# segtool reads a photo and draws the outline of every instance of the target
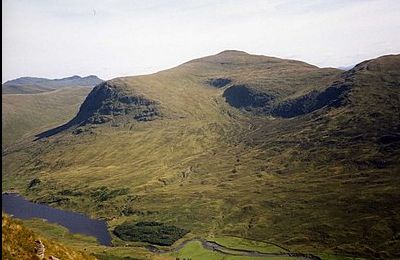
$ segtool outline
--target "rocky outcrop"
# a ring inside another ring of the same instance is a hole
[[[278,98],[277,96],[257,90],[245,85],[234,85],[226,89],[223,94],[227,103],[234,107],[248,111],[249,111],[255,114],[270,115],[277,117],[289,118],[298,116],[313,112],[324,107],[339,107],[347,103],[346,95],[351,90],[351,84],[344,81],[339,81],[321,91],[314,90],[304,95],[290,99],[286,99]]]
[[[226,86],[232,82],[232,80],[227,78],[215,78],[208,80],[208,84],[213,87],[218,88],[222,88]]]
[[[223,96],[228,104],[234,107],[238,108],[242,108],[249,111],[258,112],[268,111],[272,103],[275,98],[275,96],[253,89],[248,86],[244,85],[234,85],[224,90]]]
[[[75,130],[80,126],[84,126],[90,124],[103,124],[112,121],[116,122],[137,121],[151,121],[159,118],[161,114],[158,103],[145,97],[142,95],[128,92],[117,84],[109,82],[105,82],[96,86],[89,94],[81,106],[77,115],[70,121],[64,125],[47,131],[37,135],[38,139],[51,136],[67,129],[75,127]],[[74,131],[75,135],[83,131],[79,131]]]
[[[36,240],[35,242],[35,246],[34,250],[37,257],[37,258],[41,260],[44,259],[45,255],[45,247],[41,240]]]
[[[140,95],[135,95],[129,94],[115,86],[114,86],[107,82],[97,85],[88,96],[82,105],[77,115],[73,120],[75,124],[81,125],[90,124],[101,124],[112,120],[117,116],[123,116],[138,121],[150,121],[160,116],[160,112],[157,108],[157,103]]]
[[[289,118],[310,113],[323,107],[338,107],[346,103],[345,96],[350,90],[350,86],[346,85],[333,85],[320,92],[316,91],[312,91],[307,94],[294,99],[290,99],[280,103],[274,108],[272,109],[271,113],[273,116],[280,117]]]
[[[39,178],[35,178],[31,180],[28,186],[28,189],[32,189],[39,186],[41,184],[41,180]]]

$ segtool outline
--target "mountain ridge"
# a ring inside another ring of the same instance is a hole
[[[104,81],[94,75],[90,75],[85,77],[75,76],[57,79],[52,79],[32,77],[22,77],[12,80],[7,81],[2,84],[2,94],[31,94],[45,92],[64,87],[79,86],[87,86],[92,87]]]
[[[81,106],[78,119],[73,126],[35,141],[31,139],[8,148],[3,154],[3,190],[17,190],[31,200],[53,206],[85,213],[93,217],[107,219],[111,231],[126,222],[154,221],[190,231],[189,236],[208,237],[219,235],[234,235],[249,239],[270,241],[297,252],[337,254],[377,259],[400,257],[396,249],[400,244],[397,227],[400,222],[399,192],[400,146],[400,55],[385,57],[363,62],[349,71],[327,68],[320,68],[304,63],[234,52],[225,52],[218,56],[211,56],[186,63],[171,69],[148,75],[116,78],[97,86]],[[139,97],[150,101],[159,115],[154,120],[140,121],[135,119],[135,113],[143,108]],[[225,92],[239,87],[238,93],[231,93],[239,102],[237,108],[227,102]],[[100,124],[91,120],[94,115],[111,119]],[[41,183],[32,189],[28,184],[34,179],[39,179]],[[120,245],[126,243],[115,236],[113,243]],[[272,113],[279,108],[281,113],[290,115],[285,117]]]
[[[254,102],[252,95],[259,96],[257,105],[253,106],[240,106],[240,100],[237,100],[238,106],[233,106],[257,113],[279,115],[278,109],[270,112],[265,112],[270,108],[263,108],[259,111],[266,104],[267,100],[272,101],[279,100],[280,93],[272,92],[266,92],[256,86],[246,85],[246,82],[235,81],[234,77],[210,77],[207,70],[204,76],[197,72],[201,71],[204,64],[209,66],[209,62],[219,67],[231,66],[234,65],[242,68],[246,68],[250,62],[245,59],[250,59],[251,62],[256,64],[260,76],[262,80],[268,80],[269,74],[281,74],[280,69],[287,67],[288,70],[294,67],[296,73],[300,69],[305,71],[305,78],[310,73],[317,73],[316,71],[320,70],[329,75],[338,76],[340,71],[335,69],[327,68],[320,68],[300,61],[288,60],[260,55],[252,55],[242,51],[232,50],[227,50],[214,55],[192,60],[177,66],[177,67],[149,75],[117,78],[108,81],[102,85],[97,87],[97,91],[107,86],[108,90],[115,88],[115,91],[108,91],[110,93],[115,93],[124,89],[129,85],[128,81],[144,78],[150,78],[154,76],[161,75],[174,71],[178,71],[182,70],[187,73],[191,73],[201,78],[206,77],[204,81],[209,83],[212,87],[213,82],[226,82],[217,87],[225,91],[221,94],[229,104],[230,90],[239,89],[243,90],[232,98],[247,100],[247,102]],[[121,111],[116,111],[120,101],[116,100],[113,105],[114,112],[109,108],[106,113],[97,117],[96,123],[104,123],[112,120],[112,114],[120,115]],[[78,124],[76,118],[70,122],[63,126],[38,135],[38,138],[47,137]],[[136,97],[143,98],[147,89],[142,89],[139,95],[134,94],[122,94],[125,96],[132,98]],[[152,114],[156,115],[162,112],[156,111],[154,107],[149,110],[150,116],[148,120],[152,120]],[[151,97],[147,99],[153,102],[158,103],[154,100],[159,100],[161,98]],[[320,88],[329,83],[323,82]],[[81,119],[81,121],[87,121],[87,119]],[[111,98],[107,101],[112,103]],[[83,106],[88,105],[86,101]],[[86,110],[82,106],[81,110]],[[314,90],[312,92],[320,93]]]

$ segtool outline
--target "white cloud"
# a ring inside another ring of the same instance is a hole
[[[115,1],[41,0],[4,0],[3,5],[3,81],[21,76],[38,76],[54,78],[77,74],[82,75],[95,74],[106,79],[119,76],[149,73],[174,66],[191,59],[216,53],[226,49],[238,49],[257,54],[298,59],[321,66],[340,66],[352,64],[381,55],[400,52],[400,1],[393,0],[347,1],[343,0],[295,1],[284,0],[264,1],[259,0],[251,1],[232,0],[228,1],[139,1],[119,0]]]

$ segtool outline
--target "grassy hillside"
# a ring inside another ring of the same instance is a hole
[[[45,237],[37,234],[30,229],[24,226],[21,221],[18,221],[4,214],[2,216],[2,259],[8,260],[21,259],[37,259],[34,251],[35,245],[35,240],[41,240],[45,247],[45,259],[49,259],[50,256],[54,256],[60,259],[80,260],[87,259],[97,259],[93,256],[90,256],[82,252],[72,249]]]
[[[51,91],[54,89],[48,88],[50,87],[31,85],[27,85],[22,87],[21,86],[9,84],[10,85],[2,85],[2,94],[30,94],[41,93]]]
[[[388,56],[365,62],[346,72],[334,69],[321,69],[302,62],[252,55],[236,51],[225,51],[220,54],[188,62],[178,67],[150,75],[115,79],[95,88],[82,106],[76,117],[63,127],[40,136],[38,141],[18,144],[3,153],[3,189],[15,189],[33,200],[107,219],[111,230],[124,223],[154,221],[190,231],[189,236],[209,237],[227,235],[272,242],[296,252],[351,255],[372,258],[399,258],[399,249],[400,199],[400,137],[400,88],[400,56]],[[42,182],[30,190],[28,184],[35,177]],[[114,244],[126,243],[114,237]],[[157,116],[147,117],[149,112],[157,112]]]
[[[38,94],[18,94],[2,95],[2,142],[3,146],[12,144],[21,138],[62,124],[69,120],[78,110],[79,107],[92,88],[87,87],[75,87],[71,88],[65,88],[55,91]]]

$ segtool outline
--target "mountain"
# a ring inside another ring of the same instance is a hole
[[[64,87],[79,86],[94,86],[104,81],[95,76],[91,75],[85,77],[75,76],[59,79],[52,79],[29,77],[23,77],[12,80],[5,82],[2,86],[2,94],[31,94],[45,92]]]
[[[346,66],[342,66],[338,67],[338,69],[345,70],[346,71],[351,69],[354,68],[355,65],[348,65]]]
[[[122,223],[152,223],[153,227],[167,224],[173,230],[190,231],[188,236],[209,237],[221,235],[231,235],[249,239],[272,242],[296,252],[336,254],[370,258],[398,258],[400,214],[400,177],[400,55],[390,55],[362,62],[350,70],[344,71],[332,68],[320,68],[303,62],[249,54],[241,51],[228,50],[215,55],[193,60],[174,68],[149,75],[117,78],[97,85],[86,98],[76,115],[63,125],[47,131],[36,134],[36,138],[3,149],[3,189],[14,189],[35,201],[107,219],[111,230],[123,228]],[[125,243],[120,237],[114,236],[114,244]],[[33,188],[29,185],[35,178],[40,182]],[[130,225],[135,230],[141,227]]]
[[[4,147],[13,144],[22,138],[44,130],[49,129],[66,122],[78,111],[80,106],[92,88],[87,87],[76,87],[67,87],[47,92],[34,94],[12,95],[2,95],[2,146]]]

